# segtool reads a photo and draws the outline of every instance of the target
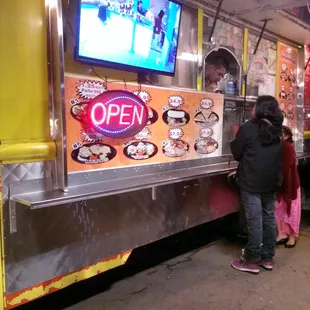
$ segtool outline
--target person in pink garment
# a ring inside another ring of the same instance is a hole
[[[301,197],[300,182],[296,164],[296,155],[293,143],[293,135],[291,129],[283,125],[282,159],[282,165],[283,183],[280,191],[277,197],[275,208],[275,214],[277,226],[277,245],[284,244],[286,248],[291,248],[295,247],[297,239],[299,235],[299,231],[301,212]]]

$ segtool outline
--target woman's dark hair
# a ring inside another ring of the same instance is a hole
[[[255,108],[255,118],[261,122],[258,122],[259,135],[262,145],[268,146],[274,143],[280,142],[282,135],[282,131],[283,115],[279,107],[278,102],[273,96],[260,96],[257,100]]]
[[[291,143],[293,143],[293,135],[292,131],[289,127],[285,126],[282,126],[282,129],[283,135],[289,137],[285,140]]]

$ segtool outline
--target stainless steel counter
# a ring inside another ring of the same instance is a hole
[[[103,197],[148,188],[152,188],[156,191],[156,187],[160,186],[208,176],[223,174],[228,174],[236,170],[238,163],[234,161],[229,162],[229,157],[226,157],[224,162],[209,163],[204,165],[189,166],[184,163],[176,167],[164,170],[163,165],[159,165],[157,170],[144,167],[138,173],[139,167],[134,170],[124,169],[121,178],[119,173],[121,169],[113,171],[119,175],[112,176],[110,172],[96,171],[84,173],[77,178],[78,174],[71,176],[72,181],[69,184],[68,192],[53,190],[51,181],[43,180],[36,180],[35,189],[33,183],[29,185],[25,184],[15,184],[11,189],[10,203],[14,206],[16,202],[30,207],[30,209],[35,209],[54,206],[84,200]],[[297,159],[302,160],[310,157],[310,153],[297,153]]]
[[[297,152],[296,154],[297,160],[300,160],[305,159],[310,157],[310,152]]]
[[[10,198],[11,202],[17,202],[28,206],[32,209],[36,209],[84,200],[102,197],[127,192],[138,190],[145,188],[155,188],[166,184],[170,184],[192,179],[221,174],[227,174],[235,170],[237,166],[236,162],[228,162],[216,164],[175,170],[158,173],[149,174],[141,176],[128,177],[114,180],[108,180],[100,182],[90,183],[70,187],[67,193],[50,189],[35,192],[13,195]]]

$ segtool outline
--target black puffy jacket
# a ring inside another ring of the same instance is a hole
[[[278,190],[282,183],[281,164],[281,140],[277,141],[270,145],[266,146],[262,145],[261,141],[259,137],[259,132],[258,128],[259,122],[263,122],[263,120],[256,120],[254,119],[242,125],[237,133],[235,140],[231,142],[231,150],[235,160],[239,161],[239,164],[237,172],[237,181],[240,188],[250,193],[274,193]]]

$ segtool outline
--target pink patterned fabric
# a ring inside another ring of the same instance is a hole
[[[276,220],[281,222],[281,231],[287,235],[288,236],[292,235],[296,237],[300,236],[299,235],[299,231],[301,214],[301,192],[300,188],[298,188],[297,195],[297,199],[292,201],[291,206],[291,211],[289,216],[287,213],[287,206],[285,202],[282,197],[280,201],[276,201],[275,206],[275,214]]]

